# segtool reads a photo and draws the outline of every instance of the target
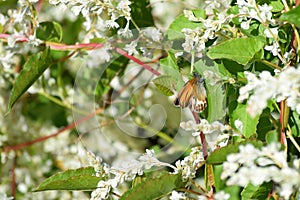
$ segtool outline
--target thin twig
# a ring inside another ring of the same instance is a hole
[[[201,130],[200,133],[200,137],[202,148],[203,156],[206,161],[207,155],[208,157],[208,152],[206,144],[205,136],[203,132]],[[195,120],[196,124],[200,124],[200,119],[198,115],[196,114],[198,113],[196,113],[191,110],[192,113]]]
[[[140,65],[144,68],[153,73],[154,75],[158,76],[162,75],[161,74],[150,66],[151,65],[146,64],[137,58],[128,54],[127,52],[119,48],[115,48],[115,51],[120,54],[135,62]]]
[[[103,111],[103,110],[101,107],[94,112],[87,115],[73,122],[67,126],[59,130],[55,133],[42,137],[36,139],[31,141],[29,141],[19,144],[13,146],[9,146],[5,148],[4,147],[4,152],[6,152],[6,153],[12,150],[16,151],[17,150],[33,145],[33,144],[41,142],[51,138],[55,137],[60,134],[66,131],[66,130],[70,130],[74,128],[78,125],[84,122],[94,116]]]

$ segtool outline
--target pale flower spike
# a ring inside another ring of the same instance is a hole
[[[264,147],[260,150],[256,148],[251,144],[248,144],[244,146],[240,146],[240,152],[238,153],[231,154],[227,156],[227,161],[223,163],[223,171],[221,175],[221,179],[226,179],[226,185],[237,185],[242,187],[246,187],[250,183],[255,186],[259,186],[265,182],[273,181],[275,184],[274,188],[277,193],[282,197],[287,200],[289,199],[295,188],[300,188],[300,181],[299,164],[295,164],[295,163],[299,163],[300,159],[293,161],[294,166],[289,166],[287,162],[287,157],[284,151],[280,151],[280,144],[273,143]]]
[[[294,110],[300,115],[300,78],[300,67],[296,68],[292,67],[288,67],[278,74],[277,76],[273,77],[270,72],[266,71],[261,72],[258,77],[250,72],[245,72],[246,77],[248,81],[246,85],[240,88],[240,94],[238,100],[239,102],[243,102],[244,100],[248,99],[247,104],[247,111],[250,115],[250,116],[254,117],[262,113],[263,109],[267,107],[268,100],[274,99],[278,102],[286,99],[287,106]]]

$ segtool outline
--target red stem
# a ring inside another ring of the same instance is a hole
[[[43,1],[44,0],[39,0],[36,4],[35,8],[37,13],[40,13],[41,9],[42,9]]]
[[[70,50],[74,50],[83,49],[90,50],[98,48],[102,48],[104,45],[105,44],[97,43],[87,43],[71,45],[62,44],[47,42],[45,42],[44,45],[50,47],[51,49],[67,51]],[[158,76],[162,75],[159,72],[154,69],[149,65],[143,62],[137,58],[128,54],[127,52],[119,48],[114,48],[115,51],[120,54],[126,57],[131,60],[140,65],[144,68],[153,73],[154,75]],[[15,36],[7,34],[0,34],[0,38],[7,39],[10,37],[14,37],[15,38],[17,42],[28,42],[29,40],[27,37],[23,36]]]
[[[208,152],[206,144],[205,136],[203,132],[201,130],[200,133],[200,138],[202,147],[202,151],[204,159],[206,160],[207,156],[208,156]],[[201,122],[199,117],[196,112],[191,111],[195,120],[196,124],[201,124],[199,123]]]
[[[117,52],[122,55],[135,62],[140,65],[144,68],[148,70],[154,74],[154,75],[158,76],[162,75],[157,71],[152,68],[152,67],[146,64],[140,60],[135,57],[130,55],[125,51],[119,48],[115,48],[116,52]]]
[[[95,115],[103,111],[102,110],[101,108],[99,109],[96,110],[96,111],[85,116],[76,121],[75,121],[67,126],[57,131],[57,132],[50,135],[35,139],[35,140],[30,141],[19,144],[13,146],[9,146],[5,148],[4,147],[4,152],[6,152],[6,153],[12,150],[16,151],[23,148],[27,147],[36,143],[42,142],[48,139],[55,137],[60,134],[67,130],[69,130],[75,128],[77,124],[78,125],[94,116]]]

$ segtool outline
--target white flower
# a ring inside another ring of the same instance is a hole
[[[200,123],[196,124],[194,121],[190,120],[186,122],[182,122],[180,123],[180,127],[187,131],[193,131],[191,136],[197,137],[199,136],[201,132],[206,135],[207,142],[210,148],[213,149],[218,148],[216,147],[226,146],[228,142],[231,135],[234,134],[233,130],[229,125],[225,125],[219,122],[220,121],[215,121],[210,124],[206,119],[201,119]]]
[[[133,41],[129,44],[126,44],[124,50],[126,50],[127,51],[129,55],[138,54],[138,53],[137,49],[136,51],[137,43],[139,41],[135,40]]]
[[[222,79],[218,73],[208,70],[205,70],[203,73],[203,77],[205,80],[209,80],[209,84],[212,85],[212,86],[217,84],[221,82],[222,80]]]
[[[119,10],[127,10],[125,11],[129,10],[130,12],[130,7],[129,7],[131,4],[132,3],[128,0],[121,0],[118,4],[116,8]]]
[[[243,7],[247,5],[247,2],[244,0],[237,0],[236,5],[237,3],[238,7]]]
[[[262,6],[258,5],[258,6],[260,13],[260,20],[261,18],[262,22],[273,21],[272,19],[272,15],[271,11],[273,7],[271,6],[266,5],[268,4],[263,4]]]
[[[203,155],[201,150],[199,147],[196,147],[192,148],[192,151],[189,156],[185,157],[183,161],[178,160],[175,164],[176,166],[175,173],[177,173],[181,171],[182,175],[182,179],[185,181],[189,179],[190,178],[194,178],[196,174],[196,170],[200,168],[202,165],[204,161]]]
[[[243,128],[243,124],[241,120],[240,122],[239,118],[238,120],[235,120],[234,123],[235,127],[242,133],[243,131],[242,132]]]
[[[196,123],[194,121],[190,120],[186,122],[180,122],[180,127],[185,130],[188,131],[194,130],[194,131],[198,130],[197,127]]]
[[[152,150],[146,149],[146,153],[141,156],[140,156],[138,160],[142,162],[142,163],[146,165],[145,166],[146,169],[150,169],[152,166],[157,165],[157,166],[161,164],[161,163],[158,159],[154,157],[154,151],[155,150],[151,149]]]
[[[214,199],[217,200],[229,200],[230,198],[230,194],[227,193],[223,191],[220,191],[215,194],[214,195]]]
[[[275,183],[274,187],[277,192],[285,199],[289,199],[290,195],[300,186],[300,174],[298,170],[288,166],[286,154],[282,151],[280,151],[280,145],[273,143],[259,150],[255,148],[250,144],[245,145],[247,146],[240,146],[240,153],[231,154],[227,156],[227,161],[223,163],[223,171],[221,175],[221,179],[227,179],[226,185],[234,185],[245,186],[250,183],[256,186],[260,185],[265,182],[273,181]]]
[[[129,38],[133,36],[132,32],[129,28],[130,21],[128,20],[126,25],[124,29],[122,28],[118,30],[118,35],[120,35],[126,38]]]
[[[207,37],[202,37],[203,31],[198,28],[197,28],[194,30],[187,28],[183,28],[182,31],[183,34],[185,34],[185,41],[182,45],[183,49],[187,52],[191,52],[192,50],[196,50],[196,52],[200,52],[205,49],[205,42],[207,41]]]
[[[189,19],[187,20],[194,21],[199,21],[199,19],[195,17],[193,12],[190,10],[184,10],[183,12],[185,17]]]
[[[91,197],[90,200],[98,200],[107,199],[109,195],[111,188],[111,186],[106,183],[107,182],[101,180],[101,182],[100,180],[97,186],[97,189],[95,190],[91,193]]]
[[[208,15],[213,14],[214,12],[214,10],[219,10],[217,11],[222,12],[227,11],[227,10],[230,6],[231,1],[229,0],[205,0],[206,8],[205,10]]]
[[[274,28],[269,28],[264,31],[264,35],[265,34],[267,38],[277,38],[278,34],[278,28],[276,27]]]
[[[186,198],[184,194],[185,193],[174,191],[173,190],[169,199],[172,200],[179,200],[186,199]]]
[[[100,66],[98,65],[104,62],[108,62],[111,59],[112,55],[111,56],[110,49],[111,49],[110,44],[107,43],[105,46],[99,49],[93,50],[88,52],[88,54],[87,65],[91,68]]]
[[[246,30],[248,30],[250,27],[250,22],[252,21],[248,20],[247,21],[243,21],[241,24],[241,28],[242,28]]]
[[[240,88],[240,95],[237,101],[242,102],[244,99],[248,99],[247,106],[247,112],[253,117],[261,113],[263,109],[267,107],[268,100],[275,99],[279,102],[285,99],[287,100],[287,104],[292,110],[296,110],[300,114],[300,109],[298,109],[300,104],[300,96],[299,92],[300,86],[300,68],[289,67],[284,70],[274,77],[269,73],[271,72],[264,71],[260,73],[258,78],[253,74],[249,72],[245,73],[246,77],[248,81],[247,85]]]
[[[151,27],[148,28],[147,27],[144,31],[143,29],[143,33],[144,33],[146,37],[151,38],[153,41],[158,42],[162,39],[162,34],[159,29]]]
[[[80,5],[76,6],[73,6],[71,9],[71,10],[74,14],[74,15],[78,16],[82,10],[84,6],[85,5]]]
[[[265,50],[269,51],[274,55],[272,56],[277,56],[280,51],[281,51],[279,46],[277,42],[273,42],[272,45],[268,45],[264,47]]]

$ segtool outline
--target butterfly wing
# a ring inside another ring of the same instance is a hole
[[[206,90],[204,84],[204,82],[202,78],[196,74],[193,79],[189,80],[179,92],[177,97],[174,102],[174,105],[180,107],[184,108],[189,106],[192,111],[199,113],[203,111],[207,106],[206,96],[207,98]]]
[[[191,110],[193,110],[195,112],[200,113],[207,107],[207,103],[206,99],[202,100],[198,99],[193,96],[191,99],[191,103],[190,106]]]
[[[206,96],[207,98],[206,90],[204,86],[204,83],[202,79],[200,78],[196,78],[195,82],[197,83],[193,85],[193,95],[192,95],[190,107],[191,109],[192,110],[198,113],[202,112],[207,106]]]
[[[184,108],[190,105],[191,103],[191,99],[193,95],[193,86],[195,79],[192,79],[188,81],[180,91],[177,96],[177,97],[174,102],[174,105],[180,107]]]

